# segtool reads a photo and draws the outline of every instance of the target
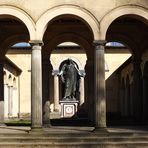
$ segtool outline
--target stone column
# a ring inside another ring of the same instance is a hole
[[[4,82],[3,69],[3,61],[0,61],[0,123],[3,123],[4,121]]]
[[[13,99],[12,103],[13,109],[12,107],[13,116],[16,117],[18,116],[18,91],[16,85],[14,85],[13,88],[13,96],[12,100]]]
[[[20,118],[20,74],[18,77],[18,118]]]
[[[35,128],[41,128],[42,126],[42,75],[41,54],[41,50],[42,42],[35,41],[31,41],[32,48],[31,63],[31,115],[32,129]]]
[[[93,99],[95,95],[94,92],[95,85],[93,84],[95,83],[94,78],[94,60],[95,59],[91,58],[89,60],[88,58],[85,69],[87,74],[86,73],[85,82],[85,87],[86,91],[85,92],[85,96],[88,96],[84,99],[86,100],[85,103],[85,108],[87,109],[86,111],[88,115],[88,117],[92,124],[96,123],[95,122],[94,112],[95,102],[94,104],[95,99]]]
[[[4,118],[7,119],[8,119],[8,84],[6,82],[4,85]]]
[[[104,53],[105,45],[106,41],[100,40],[102,41],[95,41],[93,42],[95,47],[95,96],[94,94],[95,102],[95,128],[96,130],[100,128],[105,128],[106,126],[106,102],[105,85],[105,64]]]
[[[10,112],[11,104],[11,94],[10,89],[11,91],[9,84],[8,87],[8,118],[10,117],[10,113],[11,111]]]
[[[122,117],[125,116],[124,107],[125,109],[124,105],[125,107],[124,103],[125,99],[125,87],[124,78],[122,78],[122,81],[120,83],[120,112]]]
[[[82,78],[81,76],[80,83],[80,107],[85,101],[84,95],[85,97],[84,92],[84,78],[85,74],[85,73],[81,75],[84,75]]]
[[[147,111],[148,105],[148,80],[147,73],[145,74],[144,72],[143,81],[143,120],[147,120],[148,118],[148,109]]]
[[[50,91],[50,85],[49,87],[50,80],[49,78],[51,74],[50,71],[50,63],[49,58],[44,58],[43,54],[42,57],[42,101],[43,107],[42,105],[43,109],[43,125],[46,126],[50,126],[50,95],[49,97],[50,93],[49,93]]]
[[[133,109],[133,113],[134,119],[140,121],[142,117],[142,77],[141,66],[141,62],[140,58],[136,57],[138,56],[133,56],[133,78],[132,89],[133,93],[131,94],[134,96],[132,96],[134,100]]]
[[[58,74],[58,70],[57,72],[55,71],[53,72],[54,78],[54,111],[57,112],[59,111],[59,78],[57,74]]]
[[[11,84],[8,88],[9,92],[9,98],[8,102],[9,110],[8,109],[9,113],[9,117],[12,117],[13,115],[13,111],[12,113],[13,107],[13,86]]]

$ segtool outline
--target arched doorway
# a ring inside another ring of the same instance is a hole
[[[130,107],[129,111],[132,116],[132,119],[137,122],[133,122],[133,124],[138,124],[143,121],[141,120],[142,116],[142,107],[143,109],[142,100],[142,80],[141,61],[141,56],[145,50],[147,44],[144,40],[148,35],[148,28],[145,19],[139,16],[130,14],[131,15],[126,15],[120,16],[113,21],[109,27],[107,31],[106,38],[109,41],[114,41],[123,43],[133,56],[123,64],[119,70],[124,71],[125,73],[129,72],[130,74],[130,86],[126,86],[129,88],[130,92],[129,92],[125,94],[130,94],[128,99],[129,101],[131,97],[132,98],[133,106],[131,106],[131,102],[128,102]],[[142,28],[140,32],[138,29],[139,27]],[[122,71],[118,76],[122,75]],[[118,50],[118,53],[120,53],[120,50]],[[134,28],[133,26],[132,24],[134,24]],[[119,89],[116,90],[119,91]]]
[[[92,96],[93,96],[94,92],[93,94],[94,88],[93,90],[94,85],[94,81],[91,80],[91,81],[87,79],[93,79],[93,69],[94,63],[93,65],[94,59],[94,53],[92,43],[94,36],[93,38],[93,34],[91,30],[88,26],[85,21],[81,20],[79,17],[72,15],[62,15],[55,18],[50,22],[49,21],[48,26],[44,35],[44,41],[45,45],[44,45],[42,54],[43,58],[43,60],[49,60],[49,58],[54,50],[55,49],[57,49],[58,52],[58,45],[64,42],[73,42],[79,45],[78,49],[76,51],[73,46],[71,50],[68,51],[70,57],[70,54],[79,54],[83,48],[87,56],[87,61],[85,70],[86,70],[85,86],[91,88],[87,90],[89,91],[85,91],[87,94],[85,99],[87,100],[86,106],[90,105],[92,106],[94,105],[93,101],[94,101]],[[93,120],[94,114],[93,108],[88,107],[88,118],[89,120]],[[59,52],[63,52],[61,53],[66,54],[66,50],[61,48],[59,51]],[[80,64],[82,59],[81,57],[77,60],[80,60]],[[63,47],[68,49],[68,44],[67,47]],[[91,84],[87,84],[91,82]]]
[[[5,56],[7,52],[11,46],[18,42],[23,40],[23,38],[25,38],[24,41],[29,40],[30,38],[30,33],[31,33],[29,28],[31,27],[32,29],[32,26],[29,27],[27,23],[28,23],[27,16],[24,15],[22,11],[16,10],[12,8],[8,8],[2,7],[4,8],[0,8],[0,29],[4,31],[1,31],[0,33],[1,37],[0,39],[1,55],[0,53],[1,69],[0,67],[1,71],[1,84],[0,88],[1,88],[0,92],[1,92],[0,98],[1,106],[1,112],[0,119],[2,123],[4,120],[4,99],[4,88],[3,83],[4,85],[3,74],[3,70],[4,66],[8,65],[10,64],[9,60],[5,58]],[[10,117],[12,114],[12,109],[10,109],[11,107],[9,109],[10,113]],[[24,19],[26,19],[26,25],[24,20]],[[22,13],[22,18],[18,18],[21,16]],[[10,11],[12,12],[10,15]],[[21,35],[22,37],[22,38],[20,37]],[[10,67],[12,66],[13,68],[12,64]],[[11,91],[10,94],[12,94]],[[13,97],[13,95],[10,96]],[[18,114],[16,113],[15,113],[16,115]],[[17,13],[12,13],[15,12]],[[11,104],[13,103],[9,103]],[[13,105],[9,105],[11,106]]]

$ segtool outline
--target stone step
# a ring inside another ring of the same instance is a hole
[[[19,135],[10,135],[12,136],[5,135],[0,137],[0,143],[7,142],[36,142],[34,143],[43,142],[57,142],[61,143],[65,142],[66,143],[70,141],[71,142],[103,142],[135,142],[147,142],[148,140],[148,136],[116,136],[112,136],[100,137],[102,136],[97,137],[96,135],[90,135],[92,136],[87,135],[83,137],[84,136],[78,135],[72,135],[72,134],[68,136],[54,136],[50,135],[48,136],[44,136],[33,134],[21,134]]]
[[[137,139],[128,139],[130,140],[124,139],[119,139],[121,138],[117,139],[88,139],[90,138],[86,139],[72,139],[74,138],[64,139],[65,138],[61,139],[43,139],[45,138],[36,139],[30,138],[26,139],[18,138],[16,139],[1,139],[0,141],[1,145],[3,143],[43,143],[41,142],[46,143],[69,143],[69,141],[75,143],[87,143],[89,140],[89,143],[99,143],[97,142],[102,143],[100,142],[105,143],[125,143],[123,144],[130,143],[148,143],[147,140],[148,142],[147,138],[146,140],[142,139],[144,140],[139,139],[141,140]]]
[[[33,132],[29,133],[25,132],[27,133],[0,133],[0,138],[7,137],[35,137],[35,138],[42,137],[47,137],[51,138],[52,137],[57,137],[55,138],[60,137],[58,138],[64,137],[66,138],[71,137],[78,138],[76,137],[91,138],[102,138],[106,137],[113,138],[135,138],[137,137],[148,138],[148,133],[97,133],[89,132],[85,133],[85,132],[80,133],[78,132],[79,133],[64,132],[60,133],[62,132],[57,133],[59,132],[54,133],[56,132],[48,132],[50,133],[44,132],[46,133],[42,132]]]
[[[88,131],[86,127],[84,128],[82,127],[77,129],[74,127],[63,128],[59,127],[45,128],[37,130],[33,130],[29,132],[29,128],[21,128],[21,129],[13,127],[10,128],[11,129],[8,133],[7,131],[9,128],[8,126],[7,129],[0,132],[0,148],[48,148],[79,148],[131,148],[148,148],[148,132],[144,131],[140,132],[112,132],[102,131],[92,132],[92,129]]]
[[[96,133],[80,133],[66,133],[66,135],[63,133],[27,133],[18,133],[12,134],[3,133],[5,134],[0,134],[0,148],[21,148],[19,147],[28,148],[45,148],[49,147],[54,148],[62,148],[60,147],[67,148],[84,148],[82,147],[88,148],[86,147],[93,148],[148,148],[148,136],[146,136],[142,134],[134,135],[130,135],[126,134],[122,135],[118,134],[114,135],[110,134],[105,136],[102,136]]]
[[[132,143],[134,142],[130,143],[131,142],[126,143],[120,142],[121,143],[113,142],[104,142],[106,143],[98,142],[92,142],[94,143],[87,141],[89,142],[81,143],[83,142],[73,143],[69,142],[65,143],[54,143],[56,142],[50,143],[26,143],[28,142],[24,143],[0,143],[0,148],[22,148],[20,147],[25,148],[146,148],[148,147],[148,143],[146,142],[140,143],[142,142]]]

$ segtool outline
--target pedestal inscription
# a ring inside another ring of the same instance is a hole
[[[77,112],[78,102],[79,101],[60,101],[61,107],[61,117],[71,117]]]

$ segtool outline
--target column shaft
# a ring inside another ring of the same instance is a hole
[[[132,89],[133,87],[133,93],[132,93],[134,101],[133,111],[133,115],[136,120],[140,120],[142,116],[141,117],[142,113],[142,79],[141,64],[141,60],[139,58],[135,57],[133,57],[133,84],[131,85],[133,85]]]
[[[32,47],[31,65],[31,116],[32,124],[32,128],[37,128],[42,127],[42,74],[41,57],[41,46],[38,44],[34,44]]]
[[[8,119],[8,84],[4,84],[4,118],[7,119]]]
[[[80,82],[80,106],[84,103],[85,99],[84,101],[84,77],[81,77]]]
[[[86,89],[85,94],[87,97],[86,96],[85,108],[87,108],[87,112],[89,120],[93,123],[95,123],[95,117],[94,112],[95,114],[94,110],[95,112],[95,99],[92,98],[95,98],[95,94],[94,91],[95,87],[94,83],[95,85],[94,71],[95,73],[94,68],[95,67],[94,64],[95,66],[94,61],[95,63],[94,59],[88,59],[86,66],[86,74],[85,81]]]
[[[54,111],[59,111],[59,79],[57,75],[55,73],[54,78]]]
[[[13,109],[13,86],[9,86],[8,89],[8,94],[9,92],[8,96],[9,94],[9,98],[8,102],[9,100],[8,104],[9,110],[8,108],[9,113],[9,117],[12,117],[13,113],[12,111]]]
[[[3,61],[0,61],[0,121],[3,122],[4,120],[4,79],[3,76],[4,78],[3,73]]]
[[[147,76],[143,76],[143,119],[145,120],[146,119],[147,121],[148,117],[148,113],[147,109],[148,105],[148,77]],[[145,75],[145,74],[144,73],[144,75]]]
[[[94,41],[95,49],[95,127],[98,128],[102,127],[106,127],[106,103],[105,86],[105,68],[104,51],[105,41]]]
[[[48,95],[51,95],[50,88],[49,83],[50,85],[50,74],[51,76],[50,67],[50,63],[49,59],[45,59],[43,55],[42,56],[42,101],[43,107],[42,105],[43,109],[43,125],[47,124],[46,125],[46,126],[49,125],[50,125],[50,96]]]

